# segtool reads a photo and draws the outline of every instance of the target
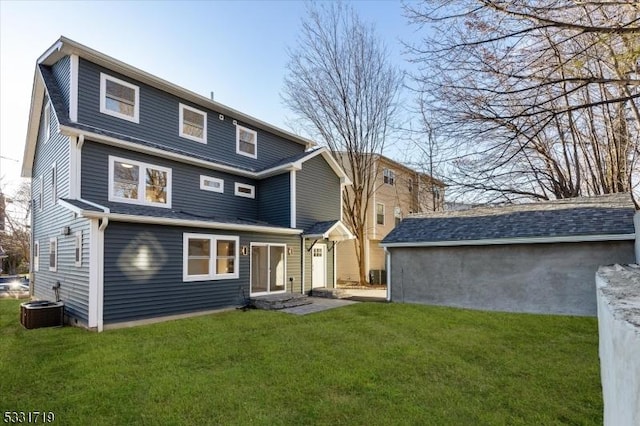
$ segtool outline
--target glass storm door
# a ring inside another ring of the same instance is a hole
[[[285,291],[286,275],[286,269],[285,246],[272,244],[252,244],[251,249],[251,294],[279,292]]]

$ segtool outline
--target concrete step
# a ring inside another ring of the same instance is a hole
[[[349,298],[350,296],[345,290],[341,289],[321,287],[319,288],[314,288],[311,292],[311,296],[316,297],[328,298],[333,299],[338,299]]]
[[[305,295],[289,293],[282,293],[278,294],[250,297],[250,305],[258,309],[269,310],[277,310],[310,304],[313,302]]]

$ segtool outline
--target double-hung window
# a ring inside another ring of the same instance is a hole
[[[237,145],[236,150],[237,154],[247,156],[253,158],[257,158],[257,132],[253,130],[237,125],[236,128]]]
[[[109,155],[109,201],[120,202],[170,208],[171,204],[171,169]]]
[[[51,105],[48,101],[47,103],[44,110],[44,124],[43,122],[44,130],[44,140],[45,144],[49,139],[50,137],[51,123]]]
[[[52,203],[55,205],[57,202],[58,197],[57,194],[57,171],[56,164],[55,161],[52,165],[51,170],[51,189]]]
[[[49,252],[49,270],[54,272],[57,271],[57,237],[52,237],[51,239],[50,237]]]
[[[383,180],[385,184],[395,185],[395,173],[393,170],[389,169],[384,169],[383,172]]]
[[[106,74],[100,73],[100,112],[106,114],[137,123],[139,123],[139,87],[132,84]]]
[[[229,279],[237,279],[239,276],[239,237],[235,236],[227,236],[203,234],[185,233],[183,236],[183,281],[199,281]]]
[[[385,223],[385,211],[384,204],[378,203],[376,205],[376,223],[379,225],[384,225]]]
[[[34,241],[33,254],[33,264],[32,269],[35,273],[39,271],[40,251],[40,246],[39,241]]]
[[[179,124],[180,122],[179,136],[185,138],[198,142],[207,144],[207,113],[186,105],[179,103]]]
[[[82,231],[77,231],[75,235],[74,259],[75,266],[77,267],[81,267],[82,265]]]

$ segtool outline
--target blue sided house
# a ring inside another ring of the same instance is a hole
[[[326,148],[314,148],[313,142],[273,126],[159,78],[62,36],[37,60],[22,174],[32,180],[32,293],[39,299],[54,299],[58,293],[70,323],[97,330],[242,305],[249,297],[279,293],[308,293],[313,287],[333,287],[336,279],[336,244],[353,237],[342,222],[342,190],[351,183]]]

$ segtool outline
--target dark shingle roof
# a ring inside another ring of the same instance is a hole
[[[329,221],[317,222],[308,228],[303,231],[303,236],[308,235],[320,235],[325,233],[339,221],[334,220],[333,221]]]
[[[458,242],[486,240],[567,237],[606,235],[618,235],[635,234],[633,221],[634,209],[623,203],[611,202],[611,198],[603,197],[601,204],[592,198],[582,202],[557,202],[521,205],[489,209],[481,209],[477,211],[447,212],[431,216],[405,218],[383,241],[382,244],[407,243]]]
[[[103,210],[93,205],[84,202],[79,200],[62,198],[61,200],[74,206],[80,209],[90,211],[103,212]]]

